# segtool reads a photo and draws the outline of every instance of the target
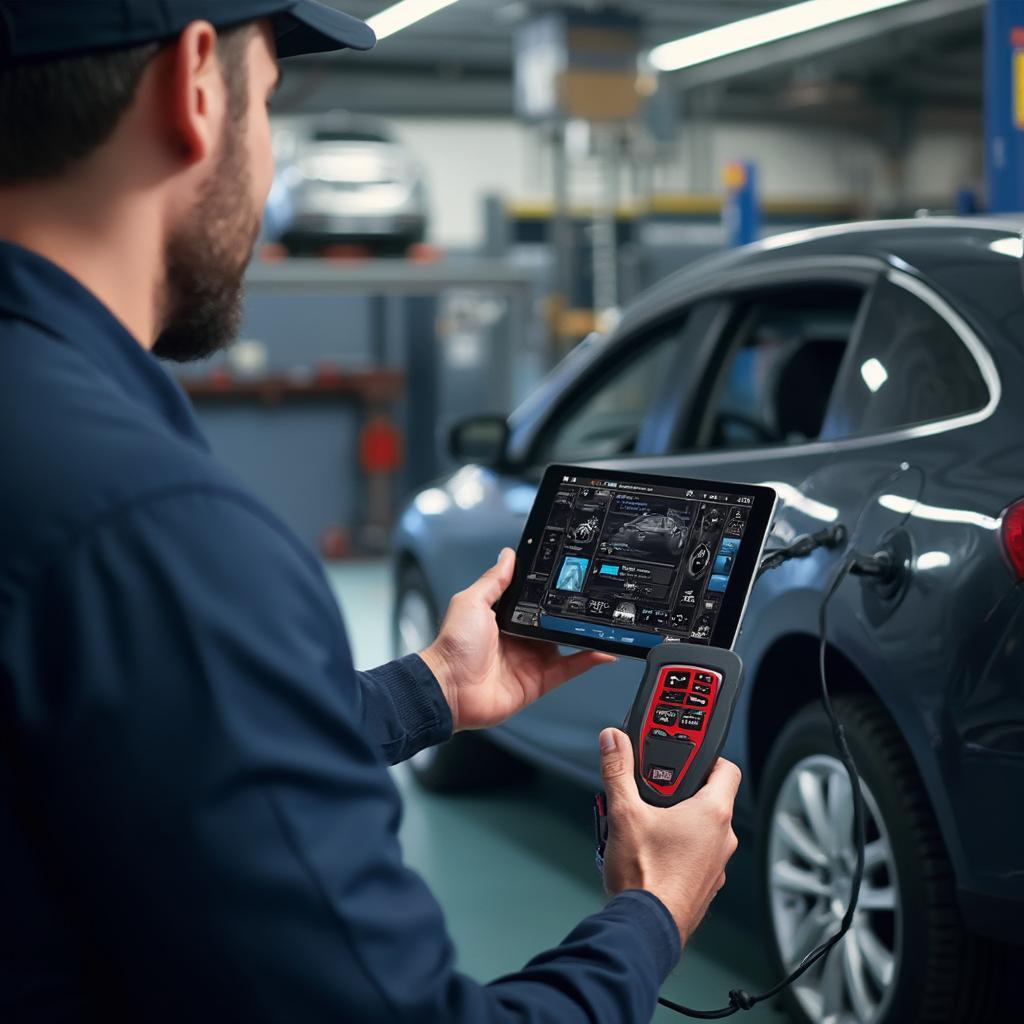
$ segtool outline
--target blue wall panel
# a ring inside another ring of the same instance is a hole
[[[1009,212],[1024,211],[1024,0],[989,0],[986,16],[985,61],[985,103],[986,164],[988,191],[988,209],[993,212]]]

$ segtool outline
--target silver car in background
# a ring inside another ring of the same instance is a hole
[[[331,244],[358,243],[379,252],[400,253],[424,239],[427,223],[427,196],[419,163],[383,122],[340,113],[290,120],[275,129],[277,176],[273,195],[275,236],[294,254],[313,253]]]

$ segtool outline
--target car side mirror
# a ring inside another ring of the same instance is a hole
[[[503,463],[509,436],[509,429],[505,417],[497,415],[480,415],[458,421],[449,429],[448,448],[453,459],[460,464],[475,463],[487,466],[497,466]]]

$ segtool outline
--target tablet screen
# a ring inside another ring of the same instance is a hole
[[[515,577],[498,608],[499,627],[513,634],[640,657],[665,640],[676,640],[732,648],[762,553],[775,504],[775,491],[765,487],[553,465],[545,474],[519,546]]]

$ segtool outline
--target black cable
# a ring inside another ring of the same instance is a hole
[[[715,1010],[695,1010],[661,996],[658,1000],[659,1004],[691,1018],[711,1020],[724,1018],[773,998],[828,954],[843,938],[851,926],[858,902],[865,864],[865,810],[859,775],[845,737],[843,725],[836,717],[827,685],[827,614],[829,603],[850,573],[872,574],[874,559],[853,553],[839,567],[825,592],[819,611],[819,666],[822,705],[831,724],[834,742],[851,783],[854,817],[853,821],[857,853],[847,908],[835,933],[804,956],[798,965],[784,978],[765,993],[752,995],[739,988],[729,992],[729,1005]],[[793,557],[802,557],[818,546],[826,546],[824,540],[807,549],[806,541],[821,537],[830,531],[822,531],[820,535],[798,539],[790,548],[768,553],[763,561],[759,574]],[[768,565],[769,560],[785,552],[789,553],[780,561]],[[841,527],[835,527],[833,538]]]
[[[806,557],[821,547],[830,548],[843,547],[847,542],[848,534],[844,524],[837,524],[832,527],[826,528],[813,534],[803,535],[794,540],[789,546],[773,549],[765,552],[755,578],[755,583],[765,572],[776,568],[795,558]]]

